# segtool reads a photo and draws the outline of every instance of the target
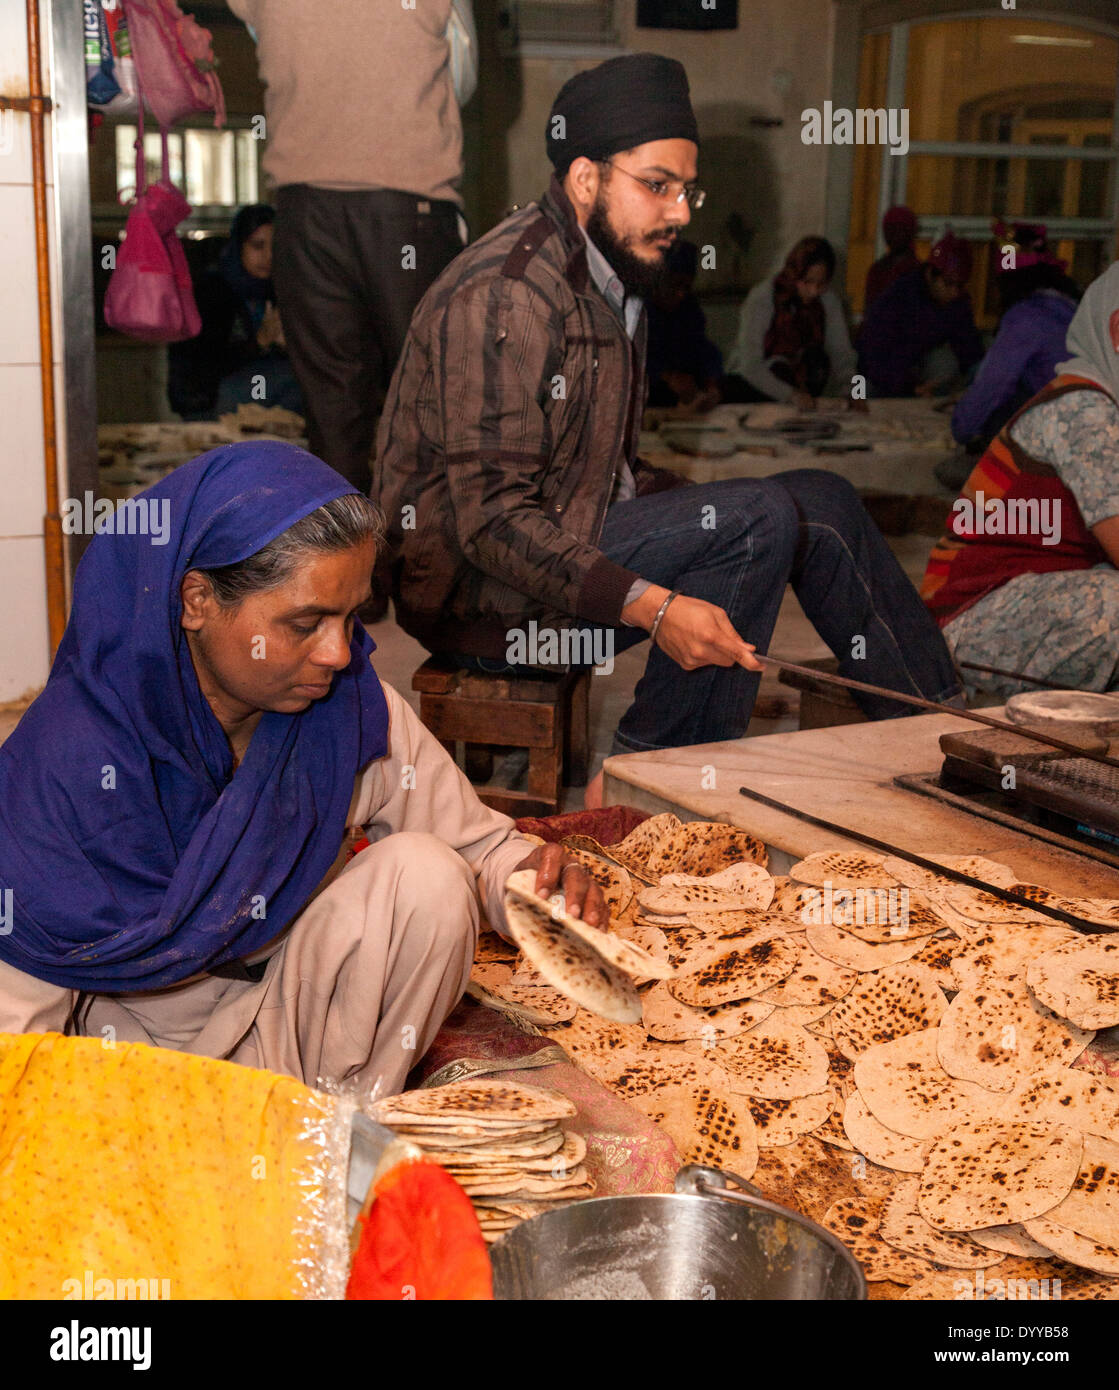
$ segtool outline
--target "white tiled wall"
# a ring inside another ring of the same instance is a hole
[[[0,111],[0,450],[0,703],[21,698],[41,686],[46,678],[50,657],[46,610],[43,532],[45,493],[43,474],[43,435],[29,115]],[[0,2],[0,91],[17,96],[27,94],[26,26],[24,5]],[[48,220],[53,292],[54,354],[56,365],[61,357],[60,301],[53,219],[53,189],[48,187]],[[55,373],[60,452],[62,447],[65,397],[57,365]],[[44,55],[49,54],[50,7],[42,3],[41,22]],[[47,148],[47,183],[54,185],[48,119]],[[49,88],[49,63],[44,56],[43,84]]]

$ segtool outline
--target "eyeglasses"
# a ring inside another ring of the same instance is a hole
[[[600,160],[598,162],[625,173],[629,177],[640,183],[661,201],[666,199],[677,205],[686,201],[691,209],[698,210],[703,206],[706,194],[693,183],[682,183],[678,181],[660,181],[650,180],[634,174],[609,160]],[[673,195],[672,191],[675,186],[680,191]]]

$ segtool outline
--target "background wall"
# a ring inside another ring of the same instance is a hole
[[[27,696],[44,683],[49,665],[43,530],[45,500],[33,209],[29,115],[0,110],[0,262],[6,269],[0,280],[0,413],[4,434],[0,460],[0,595],[0,704]],[[9,97],[27,97],[28,83],[25,11],[21,4],[0,4],[0,92]],[[61,339],[57,296],[54,317],[56,404],[59,416],[59,470],[64,477],[64,393],[57,363]],[[53,170],[48,118],[47,166],[53,283],[58,284],[58,263],[53,220]],[[42,2],[40,23],[44,51],[43,84],[49,88],[50,6]]]
[[[823,229],[826,149],[801,144],[801,110],[820,105],[830,95],[833,0],[754,0],[740,6],[738,30],[703,32],[636,28],[634,0],[621,0],[620,42],[627,51],[652,51],[678,58],[687,69],[701,134],[700,181],[708,193],[706,206],[694,216],[689,237],[716,246],[716,269],[702,273],[700,290],[743,290],[776,268],[788,246],[805,233]],[[551,173],[543,148],[547,116],[558,88],[576,71],[596,65],[597,59],[505,58],[498,52],[491,4],[477,0],[485,65],[481,90],[467,109],[468,195],[474,235],[497,222],[511,203],[525,203],[545,188]],[[780,119],[784,124],[768,128],[750,123],[757,119]]]

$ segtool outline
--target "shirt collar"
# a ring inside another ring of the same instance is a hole
[[[624,322],[628,336],[633,336],[643,303],[639,296],[626,294],[620,278],[584,228],[579,227],[587,247],[587,263],[592,282],[609,304]]]

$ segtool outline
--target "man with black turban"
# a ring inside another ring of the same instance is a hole
[[[667,273],[668,252],[704,198],[697,186],[698,133],[683,66],[664,56],[637,54],[611,60],[566,82],[553,105],[545,138],[555,177],[540,201],[517,211],[458,257],[436,281],[416,310],[381,420],[372,494],[386,508],[398,622],[429,649],[490,671],[567,660],[591,662],[652,636],[648,665],[615,735],[614,753],[690,745],[742,736],[760,681],[753,649],[766,647],[788,582],[848,676],[936,699],[958,698],[959,688],[943,641],[849,484],[816,469],[688,487],[635,456],[644,399],[645,297],[655,294]],[[904,716],[909,708],[878,697],[859,697],[870,717]]]

